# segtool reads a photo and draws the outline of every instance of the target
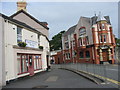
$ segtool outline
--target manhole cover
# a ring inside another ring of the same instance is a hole
[[[36,86],[31,89],[42,88],[47,88],[49,86],[45,85],[39,85],[41,86]]]

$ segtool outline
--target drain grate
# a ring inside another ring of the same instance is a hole
[[[47,88],[49,86],[45,85],[39,85],[41,86],[36,86],[31,89],[42,88]]]

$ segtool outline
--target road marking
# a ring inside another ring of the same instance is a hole
[[[49,76],[51,77],[47,77],[49,78],[45,81],[50,82],[48,81],[52,82],[51,81],[53,82],[57,80],[58,78],[58,76]]]
[[[109,78],[105,77],[95,74],[89,72],[83,71],[81,71],[87,73],[100,78],[107,80],[118,85],[120,85],[120,82]]]

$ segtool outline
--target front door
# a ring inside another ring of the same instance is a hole
[[[106,49],[104,50],[102,50],[103,60],[104,61],[108,61],[108,53]]]
[[[33,76],[34,74],[34,64],[33,59],[33,55],[28,55],[28,57],[29,69],[30,76]]]

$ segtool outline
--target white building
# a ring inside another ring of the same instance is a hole
[[[20,10],[19,4],[21,4],[21,2],[18,2],[17,2],[19,9],[16,13],[9,17],[2,14],[0,14],[0,20],[3,22],[0,22],[2,27],[1,26],[0,35],[1,33],[0,38],[0,51],[1,55],[0,57],[1,61],[0,63],[3,65],[0,65],[2,67],[0,72],[2,72],[2,74],[0,74],[2,78],[0,78],[0,85],[4,86],[6,81],[8,81],[21,77],[28,75],[32,76],[33,75],[36,73],[43,71],[45,71],[49,64],[49,44],[48,35],[49,29],[46,22],[41,22],[36,19],[26,12],[27,11],[22,8]],[[27,44],[24,48],[22,45],[22,47],[17,44],[22,43],[24,43],[23,42]],[[26,8],[25,2],[22,2],[24,5],[22,5]],[[6,77],[3,77],[4,76]]]

